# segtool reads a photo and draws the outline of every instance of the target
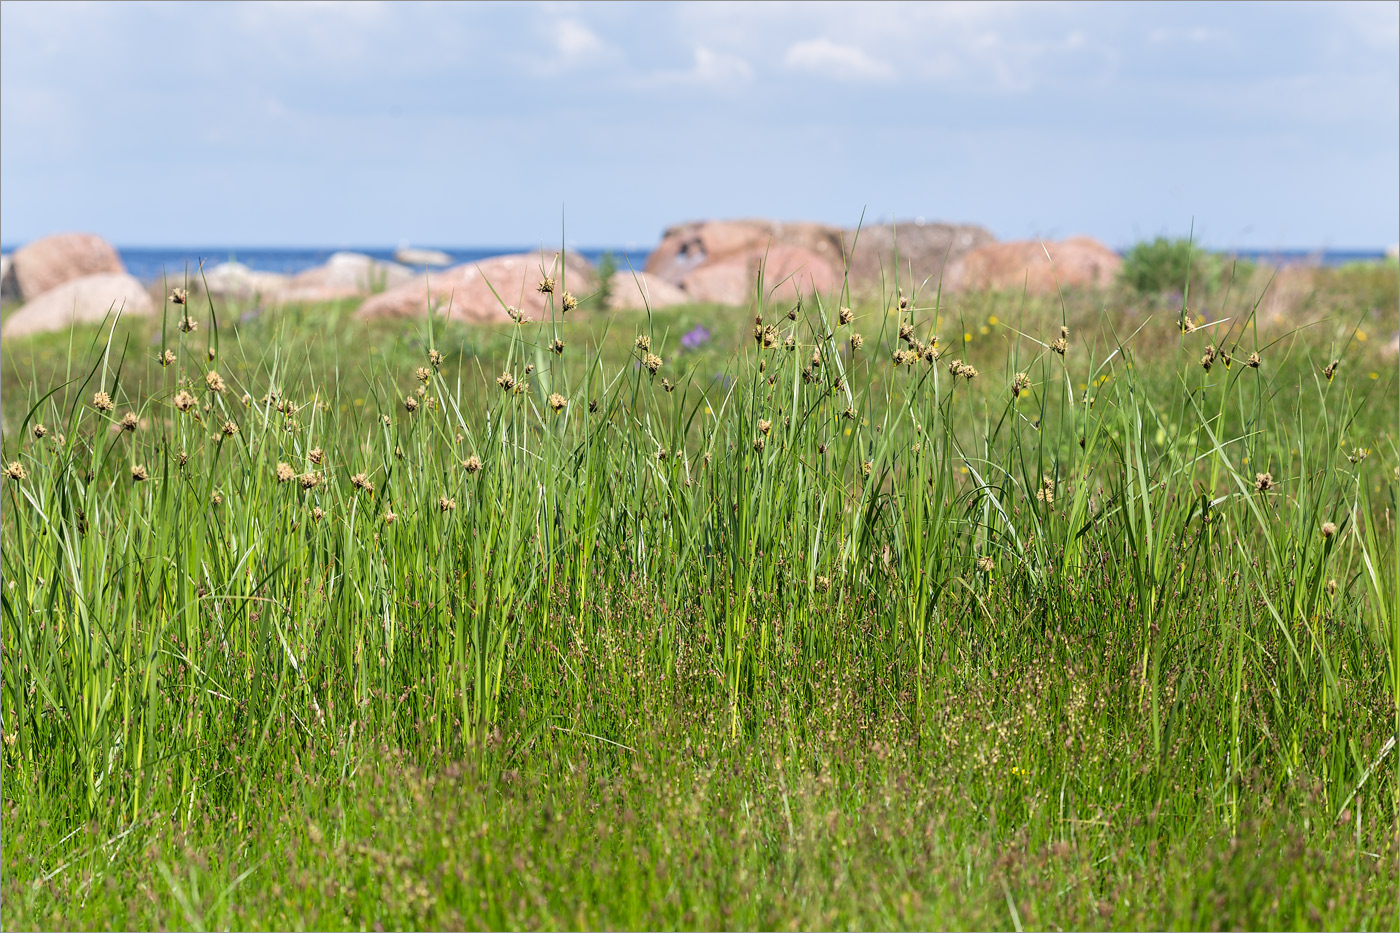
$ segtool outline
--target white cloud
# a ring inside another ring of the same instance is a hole
[[[858,47],[840,44],[824,37],[796,42],[789,47],[784,57],[785,66],[792,69],[844,80],[863,80],[886,81],[894,78],[894,70],[889,64],[874,60]]]
[[[661,71],[648,76],[644,83],[684,84],[714,86],[736,85],[748,82],[753,78],[753,68],[745,59],[737,55],[716,51],[707,46],[699,45],[694,47],[694,63],[691,68],[681,71]]]
[[[574,62],[585,61],[595,58],[606,49],[605,43],[589,28],[577,20],[567,19],[558,21],[553,30],[553,38],[557,54],[567,61]]]
[[[1175,42],[1186,42],[1194,44],[1204,44],[1228,41],[1229,35],[1222,30],[1201,26],[1195,26],[1188,28],[1177,29],[1161,27],[1152,29],[1148,34],[1149,43],[1160,44]]]
[[[695,50],[695,65],[692,74],[698,82],[710,84],[743,82],[751,78],[753,73],[750,65],[741,57],[714,51],[704,46],[697,46]]]

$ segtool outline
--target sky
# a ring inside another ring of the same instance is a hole
[[[483,246],[555,243],[646,248],[674,223],[705,218],[757,217],[837,223],[917,218],[982,224],[1003,240],[1089,234],[1115,247],[1192,230],[1205,246],[1267,249],[1380,248],[1400,240],[1400,3],[862,3],[452,4],[395,2],[63,3],[0,2],[0,241],[8,246],[56,231],[91,230],[122,246]]]

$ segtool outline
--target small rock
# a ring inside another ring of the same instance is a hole
[[[646,273],[623,270],[614,273],[609,280],[607,310],[639,310],[649,306],[653,309],[670,307],[685,304],[691,300],[683,290],[662,278]]]
[[[244,299],[256,296],[271,296],[280,294],[287,289],[291,281],[288,276],[277,273],[256,271],[239,262],[225,262],[205,270],[202,280],[197,273],[191,277],[206,285],[210,294],[217,297]]]
[[[531,319],[539,319],[545,307],[545,296],[536,290],[543,277],[561,278],[556,254],[545,255],[537,252],[498,256],[433,272],[366,299],[357,312],[358,318],[410,317],[432,312],[442,314],[452,320],[475,322],[499,322],[508,320],[503,305],[518,307]],[[587,295],[594,287],[596,277],[590,264],[575,254],[567,254],[564,263],[563,281],[556,281],[555,307],[558,314],[560,294],[566,289],[577,296]]]
[[[380,292],[420,279],[412,269],[398,263],[381,261],[364,254],[351,252],[339,252],[332,255],[324,265],[303,271],[292,277],[285,287],[273,297],[280,304],[329,302]]]
[[[440,250],[405,247],[395,250],[394,257],[396,262],[409,266],[443,267],[450,266],[452,262],[451,256]]]

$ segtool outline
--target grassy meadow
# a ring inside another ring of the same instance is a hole
[[[881,300],[783,294],[760,280],[752,307],[604,313],[589,298],[565,314],[566,281],[554,282],[545,320],[472,327],[443,321],[356,322],[351,304],[247,315],[194,294],[159,317],[4,343],[0,572],[4,840],[0,926],[18,928],[1397,928],[1399,654],[1397,548],[1396,273],[1383,267],[1330,273],[1316,299],[1287,316],[1266,312],[1262,285],[1154,298],[1123,292],[940,295],[936,282],[892,282]]]

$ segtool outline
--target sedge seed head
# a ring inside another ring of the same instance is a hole
[[[131,432],[135,432],[139,425],[139,420],[137,415],[133,412],[128,412],[120,419],[119,426],[122,431]]]
[[[225,420],[221,427],[221,433],[226,437],[231,437],[237,434],[239,430],[239,428],[237,424],[231,420]]]
[[[187,291],[183,288],[177,287],[172,289],[169,298],[170,302],[177,305],[185,305],[187,302]]]
[[[976,559],[976,569],[983,574],[990,574],[994,568],[994,561],[992,555],[982,555]]]
[[[366,473],[362,472],[353,475],[351,478],[352,487],[357,490],[373,493],[374,485],[368,478]]]
[[[438,504],[440,512],[445,513],[455,510],[456,506],[455,499],[443,495],[439,497]]]
[[[169,349],[165,349],[160,358],[161,366],[168,367],[176,362],[176,357],[173,351]]]
[[[172,400],[173,404],[180,412],[184,413],[188,412],[195,406],[196,402],[195,397],[183,389],[176,392]]]
[[[471,455],[461,463],[467,474],[475,474],[481,471],[483,465],[481,460],[477,455]]]
[[[9,479],[15,481],[21,481],[26,478],[27,472],[21,462],[17,461],[11,461],[5,468],[5,476]]]
[[[33,426],[32,431],[33,437],[37,439],[41,439],[46,436],[48,432],[46,427],[41,423],[37,423]]]
[[[853,320],[853,311],[848,307],[841,307],[838,312],[838,322],[842,325],[850,325]]]
[[[1257,472],[1255,479],[1255,488],[1261,492],[1266,492],[1276,488],[1276,483],[1270,472]]]
[[[149,479],[149,475],[146,469],[143,465],[133,465],[131,468],[131,475],[133,482],[143,482]]]
[[[1321,530],[1321,534],[1324,539],[1330,539],[1337,533],[1337,526],[1334,522],[1329,521],[1322,523]]]
[[[276,478],[279,483],[287,483],[295,477],[295,472],[291,466],[284,462],[278,462],[276,469]]]
[[[411,395],[406,397],[403,404],[406,410],[409,414],[415,413],[419,407],[419,399]]]
[[[548,405],[554,412],[558,413],[563,411],[567,405],[567,399],[562,395],[558,393],[552,393],[548,398]]]
[[[92,404],[94,408],[104,413],[113,411],[115,406],[109,394],[104,391],[97,391],[92,398]]]
[[[214,392],[223,392],[226,388],[225,382],[217,371],[211,370],[205,376],[206,387]]]
[[[579,303],[577,298],[569,292],[565,291],[561,297],[561,308],[563,313],[567,313],[576,309]]]

